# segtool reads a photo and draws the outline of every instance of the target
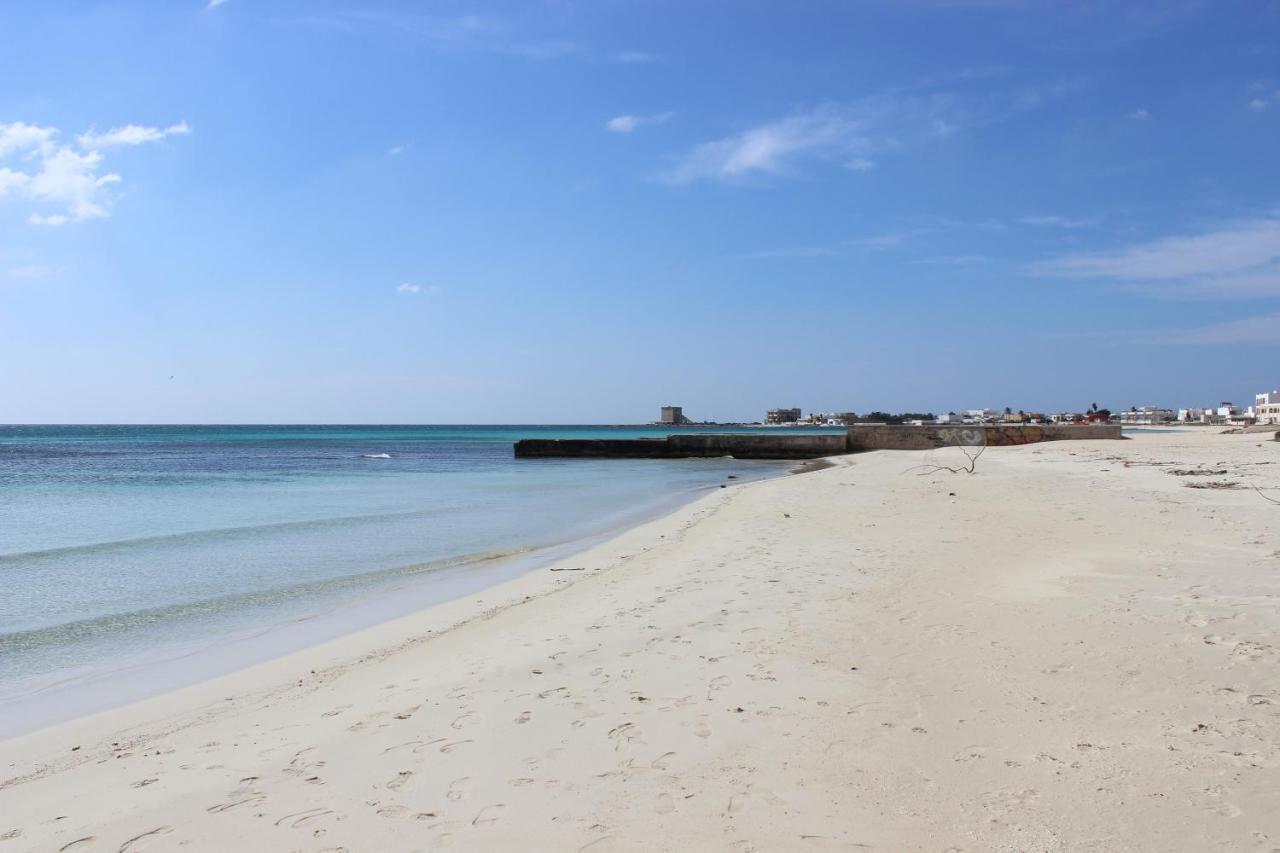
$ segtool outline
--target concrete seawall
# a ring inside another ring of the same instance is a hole
[[[1121,439],[1120,425],[1070,426],[902,426],[868,425],[850,427],[846,434],[719,434],[673,435],[663,439],[526,439],[515,442],[514,455],[523,458],[686,458],[730,456],[741,459],[809,459],[882,449],[905,450],[925,450],[951,446],[1011,446],[1066,439]]]
[[[848,452],[857,452],[886,449],[901,450],[925,450],[951,446],[1013,446],[1058,440],[1121,439],[1121,426],[1117,424],[1102,424],[1083,426],[1049,424],[1044,425],[987,426],[949,425],[907,426],[865,425],[851,426],[848,430]]]
[[[847,453],[847,436],[836,434],[794,435],[744,434],[701,434],[697,435],[673,435],[663,439],[526,439],[516,442],[514,456],[528,458],[561,457],[606,458],[686,458],[730,456],[741,459],[811,459]]]

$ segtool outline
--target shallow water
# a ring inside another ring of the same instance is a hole
[[[75,426],[71,427],[0,427],[0,707],[14,725],[17,705],[112,676],[113,702],[196,679],[503,580],[541,554],[656,514],[736,475],[744,480],[782,472],[786,463],[709,460],[515,460],[510,445],[521,437],[639,437],[671,434],[671,429],[616,427]],[[243,642],[280,626],[307,624],[307,629],[282,632],[276,645]],[[122,687],[123,672],[133,673],[135,688]],[[372,604],[392,590],[397,601]],[[218,644],[238,639],[238,651]]]

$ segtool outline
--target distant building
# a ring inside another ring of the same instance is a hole
[[[1213,418],[1213,410],[1201,407],[1179,408],[1176,419],[1180,422],[1193,423],[1210,423]]]
[[[681,406],[662,406],[661,409],[660,423],[667,425],[679,425],[689,423],[688,419],[684,416],[683,411]]]
[[[814,425],[831,426],[843,426],[852,424],[857,422],[857,417],[856,413],[850,412],[832,412],[828,413],[811,413],[803,422]]]
[[[949,412],[937,416],[936,423],[941,424],[958,424],[965,422],[966,416],[955,412]]]
[[[801,408],[797,407],[793,408],[780,408],[766,411],[765,424],[792,424],[797,423],[801,420],[802,414]]]
[[[1221,402],[1216,411],[1216,421],[1232,425],[1251,425],[1254,421],[1254,413],[1252,408],[1238,407],[1229,402]]]
[[[1256,395],[1254,413],[1257,424],[1280,424],[1280,389]]]
[[[1002,414],[993,409],[986,408],[982,409],[976,409],[966,410],[962,413],[964,421],[970,423],[987,423],[996,421]]]
[[[1152,425],[1166,423],[1175,420],[1175,413],[1169,409],[1151,406],[1132,408],[1128,411],[1119,412],[1119,423],[1131,425]]]

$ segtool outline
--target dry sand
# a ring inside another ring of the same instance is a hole
[[[824,471],[726,489],[565,563],[584,571],[548,571],[193,688],[0,744],[0,853],[15,851],[500,850],[884,850],[889,851],[1280,850],[1280,509],[1252,490],[1190,489],[1188,481],[1253,481],[1280,499],[1280,445],[1261,436],[1194,431],[1119,442],[1069,442],[987,450],[974,475],[904,473],[923,454],[880,452],[843,458]],[[1176,476],[1169,468],[1229,469],[1229,475]]]

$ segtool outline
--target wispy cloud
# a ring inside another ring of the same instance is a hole
[[[895,231],[887,232],[855,238],[845,241],[848,246],[858,249],[873,250],[885,250],[898,248],[922,236],[932,233],[937,229],[930,227],[916,227]]]
[[[663,124],[670,120],[674,116],[670,111],[657,114],[643,116],[626,114],[617,116],[607,121],[605,126],[611,132],[624,134],[630,133],[643,126]]]
[[[877,165],[875,161],[868,158],[861,157],[857,157],[845,163],[845,167],[854,171],[867,171],[875,169]]]
[[[431,295],[439,294],[443,289],[436,285],[422,285],[410,282],[404,282],[397,286],[395,290],[398,294],[415,295],[425,293]]]
[[[443,49],[484,52],[513,56],[534,60],[550,60],[580,53],[583,46],[568,40],[530,37],[502,18],[474,14],[451,16],[414,12],[384,12],[359,9],[350,11],[307,15],[296,20],[300,23],[344,30],[353,30],[365,27],[378,27],[397,31],[422,39]]]
[[[915,262],[924,265],[950,267],[971,267],[991,263],[993,259],[985,255],[969,254],[958,254],[923,258]]]
[[[1156,333],[1150,336],[1150,343],[1209,344],[1267,344],[1280,347],[1280,312],[1253,316],[1237,320],[1189,328],[1177,329]]]
[[[1139,107],[1128,113],[1128,118],[1138,121],[1145,121],[1151,118],[1151,114],[1149,110],[1145,108]]]
[[[1089,252],[1066,255],[1034,265],[1032,271],[1040,275],[1067,278],[1111,280],[1153,295],[1181,298],[1212,298],[1229,299],[1280,296],[1280,217],[1272,216],[1230,224],[1216,230],[1196,235],[1168,237],[1107,252]]]
[[[214,9],[225,4],[229,0],[209,0],[205,8],[206,11]]]
[[[1058,83],[983,94],[942,90],[922,91],[920,85],[895,90],[851,102],[829,103],[694,146],[663,176],[667,182],[679,185],[704,180],[740,182],[746,179],[794,174],[806,163],[825,161],[839,163],[856,170],[874,166],[873,154],[896,151],[931,140],[940,141],[972,128],[1004,120],[1075,91],[1078,83]]]
[[[657,54],[645,51],[631,50],[622,51],[614,55],[614,59],[618,62],[626,64],[647,64],[661,61],[662,57]]]
[[[390,147],[387,152],[388,156],[396,156],[401,154],[405,151],[407,146],[402,144],[398,144]]]
[[[1262,112],[1280,104],[1280,89],[1275,89],[1267,90],[1261,87],[1255,87],[1255,94],[1247,103],[1248,108],[1256,112]]]
[[[63,271],[66,268],[57,268],[44,264],[28,264],[9,268],[6,272],[9,277],[17,279],[37,279],[49,277]]]
[[[129,124],[100,135],[91,131],[78,137],[81,150],[59,142],[60,130],[15,121],[8,124],[0,123],[0,200],[12,198],[32,203],[40,208],[29,214],[27,221],[33,225],[61,226],[69,223],[108,216],[111,202],[110,187],[122,181],[120,174],[102,171],[103,156],[96,148],[152,142],[172,134],[184,134],[190,131],[184,121],[163,130]],[[10,165],[2,165],[7,157]]]
[[[1078,218],[1055,215],[1033,215],[1021,217],[1018,221],[1025,225],[1040,227],[1048,227],[1068,229],[1078,229],[1092,227],[1097,223],[1095,219]]]
[[[125,125],[100,134],[93,131],[78,135],[77,140],[82,148],[88,149],[105,148],[119,146],[133,146],[162,140],[168,136],[189,134],[192,130],[184,120],[165,128],[135,125]]]

